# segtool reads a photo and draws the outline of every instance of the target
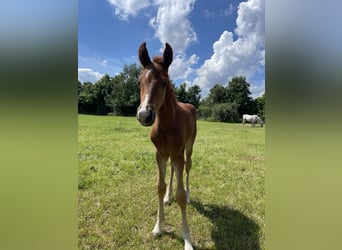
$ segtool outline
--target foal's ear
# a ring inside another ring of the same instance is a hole
[[[167,42],[165,45],[165,49],[163,55],[163,62],[165,67],[168,68],[172,62],[173,58],[173,52],[171,47]]]
[[[151,64],[151,62],[146,46],[146,42],[145,42],[141,44],[139,48],[139,57],[140,63],[141,63],[143,67],[145,67],[150,64]]]

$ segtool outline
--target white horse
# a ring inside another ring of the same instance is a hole
[[[253,127],[254,127],[256,123],[260,124],[260,127],[263,127],[263,123],[262,119],[258,116],[257,115],[253,115],[243,114],[242,123],[243,124],[247,123],[251,123]]]

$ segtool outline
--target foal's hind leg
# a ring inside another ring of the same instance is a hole
[[[174,169],[171,163],[170,166],[171,164],[170,169],[171,167],[170,180],[168,187],[167,185],[167,189],[164,199],[164,204],[167,205],[165,204],[169,204],[171,203],[172,193],[173,179],[174,173]]]
[[[165,176],[166,167],[167,157],[163,157],[160,153],[156,152],[156,158],[158,166],[159,173],[158,180],[158,195],[159,201],[158,206],[157,219],[156,223],[152,232],[153,236],[157,236],[161,234],[163,232],[162,231],[161,227],[164,220],[164,207],[163,198],[165,194],[166,189]]]
[[[192,165],[191,154],[192,156],[192,144],[190,144],[190,145],[186,147],[186,160],[185,165],[186,169],[186,189],[187,203],[190,203],[190,197],[189,180],[189,176]]]

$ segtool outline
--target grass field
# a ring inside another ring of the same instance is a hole
[[[156,221],[157,205],[157,169],[154,157],[155,149],[149,138],[150,127],[143,127],[132,117],[95,116],[79,115],[78,121],[79,141],[79,249],[183,249],[183,243],[181,235],[181,219],[180,210],[176,202],[165,208],[164,235],[153,239],[151,232]],[[264,158],[265,128],[253,127],[247,125],[198,121],[198,131],[193,154],[193,165],[190,176],[191,204],[187,208],[192,241],[195,249],[219,249],[252,250],[265,249],[265,225]]]

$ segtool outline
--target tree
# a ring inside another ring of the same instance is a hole
[[[238,109],[237,105],[234,103],[220,103],[212,106],[212,116],[213,120],[217,121],[228,122],[237,122],[239,119],[239,114],[237,109]]]
[[[264,123],[265,121],[265,92],[263,95],[257,98],[256,99],[257,113],[258,116],[263,119]]]
[[[233,77],[231,81],[229,83],[227,87],[227,95],[228,103],[234,103],[236,104],[238,108],[238,112],[240,116],[240,118],[243,114],[248,113],[252,114],[256,113],[256,104],[249,95],[251,94],[249,90],[250,84],[247,82],[245,77],[241,76],[237,77]]]
[[[177,100],[181,102],[187,103],[191,103],[196,109],[197,107],[198,109],[201,96],[200,94],[201,90],[199,86],[198,85],[194,85],[188,88],[188,90],[186,90],[186,83],[184,82],[177,88],[173,83],[172,86],[173,86],[176,97]]]
[[[82,84],[79,80],[78,83],[78,89],[79,93],[78,98],[78,112],[80,113],[84,113],[88,114],[95,113],[95,110],[96,108],[94,104],[94,96],[95,96],[94,92],[94,88],[92,83],[90,82],[85,82]]]
[[[197,111],[198,111],[198,117],[203,118],[205,120],[210,117],[211,117],[212,113],[212,106],[209,105],[207,99],[205,99],[200,102],[199,107]]]
[[[195,108],[198,109],[200,101],[201,95],[200,96],[201,91],[200,87],[198,85],[194,85],[190,87],[189,86],[187,93],[187,101],[193,105],[194,105]]]
[[[78,81],[78,113],[99,114],[101,115],[111,113],[119,115],[134,115],[139,104],[139,90],[136,83],[142,69],[135,64],[131,65],[124,65],[122,72],[113,78],[106,74],[94,84],[89,82],[82,83]]]
[[[217,84],[215,85],[210,90],[210,92],[207,98],[207,101],[209,105],[211,105],[223,103],[227,103],[228,101],[228,96],[226,88],[219,84]]]
[[[83,90],[83,86],[82,81],[81,83],[78,79],[78,96],[79,98],[80,94]]]
[[[242,75],[238,77],[233,77],[229,83],[225,88],[222,84],[217,84],[212,87],[207,97],[203,100],[201,102],[198,109],[200,117],[212,119],[213,120],[229,122],[241,122],[241,118],[244,113],[255,114],[258,112],[257,101],[251,98],[250,95],[251,94],[249,89],[250,85]]]
[[[186,83],[184,83],[186,82],[182,83],[179,87],[178,89],[174,84],[175,95],[177,100],[181,102],[187,103],[188,102],[188,98],[186,88]]]
[[[78,112],[81,113],[94,114],[103,115],[108,113],[111,111],[110,107],[106,105],[105,99],[108,94],[112,88],[110,83],[111,79],[108,75],[104,75],[101,79],[94,84],[90,82],[86,82],[82,84],[79,80],[78,83]]]
[[[107,115],[111,110],[111,109],[107,104],[105,100],[106,96],[111,92],[113,88],[111,84],[111,80],[110,76],[106,73],[100,80],[95,83],[94,88],[95,95],[94,104],[96,105],[95,114],[103,115]]]
[[[141,68],[135,64],[130,65],[124,65],[123,71],[112,79],[112,91],[106,96],[105,100],[107,105],[111,107],[114,115],[131,115],[135,114],[140,102],[139,89],[137,85],[138,78],[141,72]]]

